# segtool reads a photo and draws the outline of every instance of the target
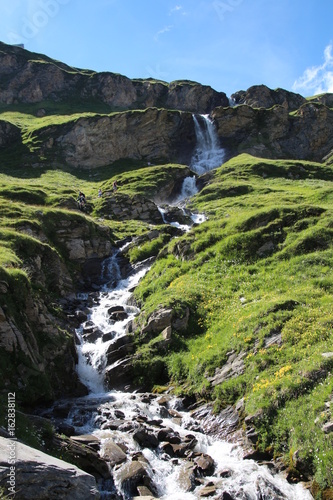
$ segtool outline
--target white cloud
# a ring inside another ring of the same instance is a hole
[[[331,42],[324,50],[324,63],[319,66],[314,66],[306,69],[301,77],[294,82],[293,86],[293,90],[298,91],[302,91],[307,93],[311,93],[315,95],[327,92],[333,92],[333,53],[332,55],[333,46]]]
[[[176,12],[178,12],[182,10],[184,8],[180,5],[177,5],[171,9],[169,14],[171,15],[172,14]]]
[[[157,32],[154,37],[155,41],[157,41],[160,36],[161,35],[172,30],[173,26],[174,25],[168,25],[170,26],[166,26]]]

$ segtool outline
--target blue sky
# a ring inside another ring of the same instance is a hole
[[[238,90],[245,90],[253,85],[264,84],[273,89],[279,87],[308,96],[327,91],[333,93],[333,0],[85,0],[0,0],[1,13],[0,26],[0,40],[6,43],[24,43],[26,49],[43,54],[75,67],[119,73],[131,78],[144,78],[151,77],[169,82],[180,79],[194,80],[230,95]]]

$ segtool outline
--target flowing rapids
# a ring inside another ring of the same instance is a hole
[[[311,495],[299,485],[291,485],[279,474],[273,474],[267,466],[261,465],[252,460],[243,460],[241,447],[206,435],[202,432],[200,420],[183,409],[181,400],[170,396],[161,403],[162,397],[158,395],[116,391],[105,391],[103,378],[106,365],[106,355],[115,340],[126,334],[126,326],[139,311],[128,303],[133,289],[148,269],[144,264],[135,268],[127,279],[120,279],[116,256],[107,261],[108,273],[118,277],[118,281],[102,288],[95,306],[91,307],[87,323],[95,326],[104,333],[111,333],[112,338],[103,342],[100,337],[94,342],[85,342],[82,333],[84,325],[77,331],[80,338],[78,372],[81,379],[90,389],[89,396],[77,399],[74,403],[66,423],[73,425],[77,434],[93,434],[101,441],[100,453],[102,457],[107,457],[110,443],[116,443],[126,454],[126,460],[112,469],[113,478],[112,487],[105,484],[102,488],[102,498],[130,499],[136,495],[125,478],[134,460],[144,464],[145,473],[149,479],[149,490],[155,497],[167,500],[187,500],[200,498],[204,489],[208,496],[209,487],[214,493],[214,498],[251,499],[276,499],[301,500],[312,499]],[[214,466],[204,474],[198,473],[197,480],[193,482],[193,478],[190,473],[190,457],[209,456]],[[175,443],[187,443],[191,440],[191,446],[185,454],[170,453],[169,447],[160,435],[164,432],[172,435]],[[108,310],[120,304],[129,316],[110,325]],[[149,428],[152,435],[144,434],[144,439],[138,437],[143,425],[145,429]],[[231,496],[223,497],[227,493]]]
[[[88,301],[89,295],[81,295],[80,300],[88,302],[84,309],[89,311],[87,318],[77,330],[78,373],[81,380],[89,390],[90,394],[69,403],[70,410],[64,424],[73,426],[77,435],[92,434],[99,442],[99,455],[109,463],[111,479],[100,482],[101,498],[127,500],[135,497],[158,498],[165,500],[190,500],[206,497],[226,500],[309,500],[313,497],[301,484],[292,485],[269,464],[259,464],[253,460],[244,460],[242,447],[204,433],[203,417],[200,410],[169,394],[160,395],[124,390],[111,390],[113,377],[106,382],[106,374],[131,360],[125,348],[125,357],[114,356],[127,346],[131,335],[129,326],[140,310],[131,303],[132,291],[149,269],[149,262],[144,262],[131,269],[127,277],[122,279],[118,262],[121,249],[104,263],[103,276],[108,282],[95,297],[94,305]],[[213,124],[207,116],[194,117],[198,144],[191,166],[194,173],[201,174],[220,165],[223,161],[224,154],[218,143]],[[206,216],[199,214],[192,214],[178,206],[170,211],[166,208],[159,207],[164,222],[172,224],[184,231],[189,231],[192,225],[203,222]],[[197,191],[195,176],[185,179],[178,203],[194,195]],[[175,214],[182,215],[182,224],[172,218]],[[212,414],[205,419],[215,419]]]

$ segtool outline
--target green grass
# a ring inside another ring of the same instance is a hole
[[[321,491],[332,487],[331,455],[332,435],[323,433],[322,424],[333,418],[327,404],[331,399],[333,359],[322,355],[332,351],[333,303],[333,211],[333,169],[328,165],[309,162],[259,159],[241,154],[212,173],[208,184],[191,201],[191,209],[207,214],[208,220],[177,239],[166,228],[132,220],[122,222],[104,218],[104,199],[97,197],[98,187],[107,193],[116,177],[121,192],[132,197],[137,195],[155,199],[176,176],[182,176],[185,171],[182,165],[145,166],[141,163],[123,161],[107,168],[89,172],[64,170],[57,168],[25,171],[25,178],[19,165],[11,174],[4,168],[0,177],[0,278],[9,283],[13,290],[29,290],[33,285],[27,264],[35,252],[58,252],[66,261],[66,252],[58,244],[54,235],[59,219],[69,222],[84,221],[93,233],[96,218],[110,226],[114,240],[140,235],[140,243],[129,250],[128,256],[133,263],[154,255],[157,260],[135,290],[134,295],[142,309],[136,323],[143,326],[151,313],[161,307],[171,307],[180,314],[188,307],[190,313],[188,327],[184,332],[173,331],[171,344],[161,353],[158,348],[160,337],[144,339],[136,330],[137,355],[133,368],[136,379],[149,389],[170,382],[178,393],[195,395],[215,403],[216,412],[243,399],[243,415],[261,415],[254,424],[259,433],[257,448],[282,457],[292,471],[294,466],[292,458],[296,450]],[[212,387],[210,379],[227,361],[231,353],[242,356],[244,365],[242,373]],[[84,191],[94,210],[89,217],[77,211],[74,202],[79,190]],[[42,243],[36,236],[44,233],[49,243]],[[159,235],[150,238],[151,229],[158,229]],[[14,314],[16,303],[6,304]],[[37,286],[34,293],[46,293]],[[277,343],[269,344],[272,338],[279,339]],[[313,447],[313,435],[317,444]]]
[[[299,447],[322,490],[332,486],[332,472],[328,465],[331,459],[332,435],[325,435],[315,417],[321,418],[319,410],[314,410],[314,418],[301,419],[302,408],[323,408],[330,399],[328,391],[321,391],[320,386],[331,387],[333,358],[324,358],[323,353],[332,352],[333,332],[333,258],[332,169],[324,165],[302,162],[263,160],[241,155],[219,168],[210,183],[192,201],[193,208],[209,215],[209,220],[182,237],[169,243],[150,271],[135,290],[135,295],[143,308],[141,315],[146,318],[156,308],[182,303],[190,308],[191,319],[186,333],[174,335],[169,351],[164,357],[172,382],[183,392],[215,400],[216,409],[245,399],[245,415],[264,411],[265,419],[257,424],[261,436],[257,446],[262,451],[269,449],[275,455],[284,455],[286,461],[292,451]],[[230,352],[244,353],[244,373],[212,388],[208,380],[226,361]],[[299,426],[302,421],[303,438],[292,435],[280,439],[281,428]],[[312,434],[318,438],[318,453],[310,453]],[[280,343],[270,346],[268,340],[276,335],[280,335]],[[288,412],[288,424],[283,420]]]

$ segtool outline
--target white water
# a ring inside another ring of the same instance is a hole
[[[191,170],[200,175],[222,165],[225,155],[224,149],[220,145],[218,136],[213,122],[208,115],[193,115],[197,144],[190,166]]]
[[[141,450],[147,462],[146,468],[157,491],[158,498],[165,500],[192,500],[199,499],[202,485],[198,485],[190,492],[185,488],[184,478],[187,460],[178,458],[171,461],[161,449],[141,448],[129,432],[119,430],[101,429],[97,422],[98,415],[105,415],[111,422],[117,419],[117,412],[121,411],[125,416],[124,421],[132,424],[140,417],[151,422],[159,420],[158,427],[170,428],[182,438],[189,434],[195,436],[197,443],[193,451],[207,454],[212,457],[216,465],[214,476],[204,478],[206,484],[210,482],[215,485],[217,493],[221,495],[226,490],[234,499],[255,500],[264,499],[277,500],[309,500],[313,497],[299,485],[291,485],[280,475],[271,473],[267,467],[258,465],[254,460],[242,460],[242,451],[239,447],[225,441],[215,439],[192,429],[199,426],[201,422],[195,422],[187,412],[178,411],[179,419],[161,413],[161,407],[158,403],[158,397],[154,397],[148,402],[139,394],[114,391],[104,393],[103,376],[106,361],[105,353],[114,340],[125,334],[126,324],[139,312],[136,308],[127,305],[132,289],[147,271],[148,267],[139,267],[126,279],[121,279],[116,255],[107,261],[104,273],[112,282],[116,276],[119,281],[110,288],[106,286],[100,291],[98,304],[92,307],[88,320],[106,333],[112,330],[114,337],[105,343],[100,338],[94,343],[85,343],[80,332],[81,343],[78,347],[79,361],[78,372],[82,381],[87,385],[91,392],[89,396],[78,399],[73,407],[68,423],[75,425],[78,434],[92,433],[101,440],[101,457],[110,441],[120,444],[127,449],[128,465],[132,460],[132,456]],[[123,305],[129,317],[110,326],[107,310],[114,305]],[[120,479],[122,466],[114,469],[113,475],[118,494],[122,495],[124,499],[133,498],[122,490]],[[102,494],[103,498],[109,498],[110,492]],[[221,477],[225,471],[229,472],[226,477]],[[171,400],[169,408],[175,407]]]
[[[190,165],[190,169],[196,174],[201,175],[209,171],[222,165],[225,157],[225,150],[219,146],[219,139],[213,122],[208,115],[193,115],[193,118],[197,144]],[[181,192],[175,203],[176,204],[188,199],[198,193],[198,189],[196,183],[196,177],[194,174],[193,176],[189,176],[184,179]]]
[[[202,478],[203,483],[214,485],[216,492],[215,498],[219,498],[226,491],[236,500],[312,500],[311,494],[300,485],[290,485],[281,474],[272,474],[268,467],[251,460],[243,460],[241,447],[206,435],[197,430],[200,426],[200,422],[193,420],[187,412],[179,411],[176,419],[171,409],[176,408],[175,400],[169,402],[168,409],[163,413],[157,397],[116,391],[104,392],[104,372],[107,360],[105,354],[115,340],[125,335],[127,323],[138,314],[139,310],[128,304],[133,289],[150,267],[138,266],[127,279],[121,279],[116,255],[107,261],[102,275],[110,282],[100,291],[98,303],[91,308],[88,320],[105,334],[110,334],[112,338],[104,342],[100,337],[94,342],[85,342],[82,336],[83,326],[77,332],[81,342],[78,348],[78,372],[81,380],[90,390],[90,396],[77,399],[67,422],[74,425],[78,434],[92,433],[101,440],[101,457],[105,453],[110,442],[116,443],[126,450],[127,459],[125,463],[114,468],[112,472],[118,495],[127,500],[134,497],[123,491],[121,483],[121,470],[132,462],[134,456],[140,451],[145,458],[145,465],[156,491],[157,497],[164,500],[196,500],[200,498],[203,485],[197,482],[192,491],[188,491],[184,479],[189,461],[184,458],[170,458],[161,448],[141,447],[133,438],[132,427],[149,421],[149,427],[154,429],[167,428],[171,429],[184,440],[189,433],[196,438],[197,443],[193,451],[207,454],[214,460],[215,470],[213,476]],[[214,138],[207,132],[211,139],[203,138],[193,163],[196,172],[201,173],[217,166],[223,161],[223,152],[218,148]],[[113,306],[122,306],[128,314],[127,318],[110,325],[108,309]],[[119,411],[124,415],[125,428],[113,430],[102,426],[101,422],[115,422],[119,418]],[[196,188],[195,177],[189,177],[184,188],[187,197],[192,196]],[[199,223],[205,221],[205,216],[200,214],[191,214],[192,223]],[[174,222],[172,223],[187,232],[192,227]],[[112,492],[103,492],[102,497],[106,499],[112,497]],[[165,209],[159,209],[165,222]],[[210,153],[204,154],[204,148],[210,149]],[[209,122],[208,117],[204,117],[205,121]]]
[[[104,374],[107,360],[105,354],[110,345],[115,342],[115,340],[124,335],[127,324],[139,313],[139,309],[127,304],[131,294],[130,290],[137,285],[149,268],[148,266],[138,266],[127,279],[120,279],[120,271],[117,259],[119,251],[115,255],[106,260],[101,275],[109,277],[112,283],[117,282],[114,287],[105,285],[100,292],[98,304],[92,308],[87,320],[104,333],[113,337],[109,340],[105,341],[100,337],[94,342],[85,341],[82,335],[83,331],[83,324],[76,332],[80,343],[77,347],[78,357],[77,371],[80,379],[92,393],[97,394],[103,393],[104,389]],[[110,325],[108,310],[114,306],[122,306],[127,314],[127,318]]]
[[[194,176],[189,176],[184,179],[181,192],[179,197],[177,200],[177,204],[181,201],[191,197],[198,193],[198,189],[196,185],[196,177]]]

